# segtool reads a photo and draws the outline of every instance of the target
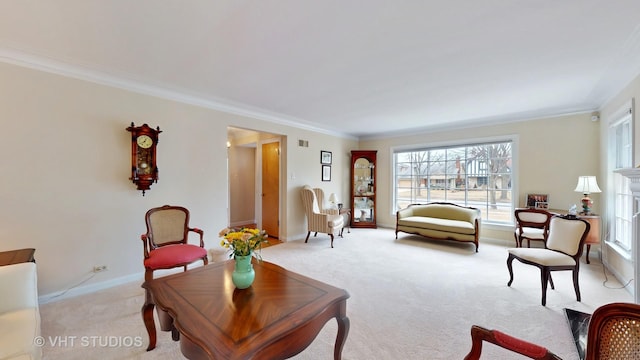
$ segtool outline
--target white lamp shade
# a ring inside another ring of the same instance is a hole
[[[595,176],[579,176],[578,182],[576,187],[574,191],[584,194],[599,193],[602,191],[598,186]]]
[[[329,202],[333,204],[336,204],[338,201],[337,197],[335,193],[331,193],[329,197]]]

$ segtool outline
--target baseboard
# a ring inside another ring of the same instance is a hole
[[[144,281],[144,271],[120,277],[82,286],[75,286],[61,291],[39,296],[38,300],[39,304],[43,304],[71,298],[78,296],[87,294],[125,284],[132,282],[138,282],[141,286]],[[163,270],[158,270],[154,273],[156,277],[182,272],[182,267],[178,268]],[[80,284],[87,281],[96,275],[93,273],[89,275]],[[189,265],[189,268],[194,268],[202,265],[202,263]]]
[[[144,277],[144,272],[140,272],[113,279],[87,285],[74,287],[64,290],[40,296],[38,299],[40,304],[44,304],[62,300],[90,293],[135,281],[138,281],[142,284]],[[96,274],[92,274],[89,276],[93,277]],[[91,278],[89,277],[85,281]]]
[[[628,282],[630,280],[624,280],[623,276],[621,274],[608,264],[608,260],[607,262],[602,256],[602,261],[604,268],[605,266],[606,271],[609,271],[617,280],[620,284],[624,284]],[[633,297],[635,292],[634,286],[636,286],[632,280],[628,287],[627,285],[625,288]]]
[[[246,220],[231,222],[230,225],[232,227],[239,227],[256,224],[255,218],[250,220]]]
[[[44,295],[39,296],[39,303],[44,304],[87,294],[132,282],[137,280],[141,285],[144,280],[144,271],[132,274],[113,279],[81,286],[77,286],[64,290]],[[227,259],[226,251],[216,248],[208,250],[210,261],[215,262]],[[489,242],[511,248],[513,244],[509,241],[491,238],[481,238],[481,242]],[[180,267],[176,269],[159,271],[160,276],[182,271]],[[307,234],[303,233],[290,237],[291,240],[305,239]],[[385,224],[377,227],[391,230],[395,230],[395,225],[389,226]],[[613,271],[611,271],[607,265],[607,269],[620,281],[620,276]],[[97,274],[91,273],[82,281],[87,281]],[[247,223],[240,224],[235,222],[232,226],[238,226],[247,225]],[[348,238],[349,234],[345,232],[343,236]],[[285,242],[289,239],[281,238],[279,239]],[[224,253],[224,257],[216,256]],[[593,252],[591,255],[594,256]]]

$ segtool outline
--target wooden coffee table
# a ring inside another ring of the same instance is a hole
[[[256,262],[254,258],[255,280],[252,286],[244,290],[236,290],[230,278],[235,264],[231,261],[216,263],[145,282],[142,287],[146,289],[146,299],[142,309],[142,315],[150,340],[147,350],[155,349],[156,342],[156,331],[153,313],[154,304],[168,312],[173,319],[172,331],[174,340],[180,340],[181,352],[190,359],[284,359],[299,353],[307,347],[331,318],[337,318],[338,329],[334,351],[334,359],[341,359],[342,350],[348,334],[350,322],[346,314],[346,300],[350,297],[346,291],[290,271],[265,261]]]

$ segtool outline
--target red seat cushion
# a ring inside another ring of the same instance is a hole
[[[207,255],[206,250],[198,246],[187,244],[174,244],[160,247],[149,252],[149,258],[144,260],[144,267],[150,269],[166,269],[190,263],[203,258]]]

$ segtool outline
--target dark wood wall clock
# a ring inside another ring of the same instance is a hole
[[[137,189],[142,191],[143,197],[146,190],[150,190],[151,184],[158,181],[157,153],[158,135],[162,132],[159,127],[154,129],[145,124],[136,127],[132,121],[131,126],[125,129],[131,133],[131,175],[130,180],[137,185]]]

